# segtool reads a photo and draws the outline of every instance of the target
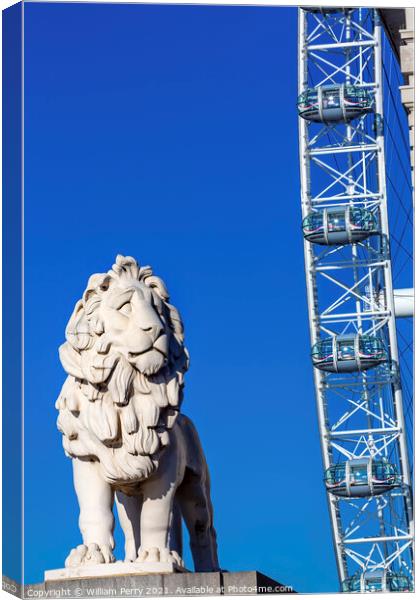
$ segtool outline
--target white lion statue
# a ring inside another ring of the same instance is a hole
[[[188,354],[184,345],[183,326],[179,313],[169,302],[169,296],[163,281],[154,275],[150,267],[140,267],[134,258],[119,255],[109,273],[92,275],[82,298],[77,303],[66,329],[66,341],[59,349],[61,362],[68,375],[56,404],[59,414],[57,425],[63,436],[63,447],[73,463],[74,483],[80,509],[79,525],[84,543],[72,550],[66,560],[66,568],[114,562],[114,500],[125,539],[125,561],[169,563],[175,569],[182,566],[182,517],[190,534],[190,544],[196,571],[219,571],[208,470],[197,432],[189,419],[180,413],[185,373],[188,367]]]

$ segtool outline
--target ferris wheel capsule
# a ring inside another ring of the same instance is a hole
[[[346,373],[362,371],[375,367],[387,361],[388,357],[384,343],[380,338],[373,336],[358,334],[345,334],[330,337],[319,341],[312,348],[311,354],[313,363],[316,368],[325,371],[339,373]]]
[[[328,468],[325,473],[325,484],[328,492],[341,497],[367,497],[380,495],[396,487],[400,487],[400,480],[395,465],[383,460],[375,460],[369,457],[348,460],[343,463],[337,463]]]
[[[304,11],[312,13],[319,14],[328,15],[337,13],[342,12],[346,13],[350,12],[354,10],[354,8],[344,7],[302,7]]]
[[[408,592],[413,591],[411,580],[406,574],[391,571],[384,569],[376,569],[371,571],[359,572],[344,581],[342,585],[342,591],[351,593],[354,592]]]
[[[364,208],[348,205],[340,207],[333,207],[325,208],[319,211],[312,211],[305,217],[302,224],[303,235],[308,241],[322,245],[339,245],[359,242],[378,232],[376,217],[372,212]]]
[[[315,122],[330,123],[348,122],[365,114],[373,112],[374,102],[372,94],[365,88],[357,85],[339,84],[327,85],[314,88],[307,88],[298,98],[298,108],[299,116],[307,120]]]

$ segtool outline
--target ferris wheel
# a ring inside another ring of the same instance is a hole
[[[387,197],[387,171],[384,136],[382,27],[377,10],[349,8],[299,8],[299,95],[298,99],[302,224],[312,360],[326,490],[339,577],[342,591],[407,591],[412,589],[413,512],[412,508],[411,457],[405,420],[406,406],[403,395],[396,320],[414,316],[412,289],[396,290],[393,286],[393,263]]]

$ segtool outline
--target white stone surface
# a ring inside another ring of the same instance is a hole
[[[96,578],[104,576],[140,575],[149,574],[165,574],[179,572],[187,572],[184,568],[177,566],[172,563],[162,563],[152,562],[134,563],[119,561],[109,564],[84,565],[77,567],[49,570],[45,571],[44,581],[53,581],[80,578]]]
[[[183,568],[181,513],[188,527],[195,570],[214,571],[219,569],[207,466],[198,435],[191,421],[180,413],[185,373],[188,367],[188,354],[184,344],[183,326],[179,313],[169,302],[169,296],[163,281],[154,275],[150,267],[140,267],[134,258],[119,256],[109,273],[92,275],[82,297],[77,303],[66,329],[66,341],[60,348],[60,359],[68,375],[56,404],[59,414],[57,425],[62,434],[65,452],[73,461],[74,483],[80,509],[79,525],[84,542],[69,553],[64,566],[70,569],[100,565],[101,569],[114,569],[114,519],[112,509],[115,501],[125,539],[125,560],[148,564],[173,564]]]

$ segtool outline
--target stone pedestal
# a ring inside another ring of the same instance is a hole
[[[120,566],[120,573],[117,568],[114,573],[100,574],[68,578],[63,576],[65,569],[46,572],[46,582],[41,584],[45,597],[62,598],[135,598],[169,596],[195,596],[248,595],[270,593],[294,593],[293,589],[270,578],[256,571],[201,573],[182,572],[174,573],[142,573],[126,570],[121,567],[125,563],[115,563]],[[27,585],[25,591],[25,597],[31,597],[31,586]],[[40,590],[40,583],[36,587],[38,597]],[[55,579],[51,578],[55,572],[59,575]]]
[[[167,563],[148,561],[142,563],[117,561],[111,564],[85,565],[74,567],[66,567],[59,569],[45,571],[45,582],[81,579],[100,579],[104,577],[123,576],[134,576],[148,574],[169,574],[179,572],[186,572],[186,569],[169,562]]]

